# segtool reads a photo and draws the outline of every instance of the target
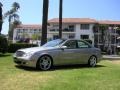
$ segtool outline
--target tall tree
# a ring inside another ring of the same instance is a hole
[[[59,4],[59,38],[62,38],[62,14],[63,10],[62,12],[63,8],[63,0],[58,0],[60,1]]]
[[[18,16],[17,12],[20,7],[19,3],[15,2],[12,4],[12,8],[8,11],[5,13],[4,18],[8,17],[9,27],[8,35],[10,40],[12,40],[13,36],[13,29],[22,22],[19,21],[19,14]]]
[[[42,34],[41,41],[41,45],[45,44],[47,41],[47,27],[48,15],[49,1],[50,0],[43,0],[43,11],[42,24]]]
[[[2,3],[0,1],[0,35],[1,33],[3,20],[2,19]]]

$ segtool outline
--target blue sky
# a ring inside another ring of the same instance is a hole
[[[120,21],[120,15],[119,8],[120,0],[63,0],[63,17],[69,18],[91,18],[99,20],[115,20]],[[18,13],[20,15],[20,19],[22,22],[22,24],[41,24],[42,22],[42,8],[43,0],[0,0],[1,3],[3,3],[3,12],[5,12],[10,9],[13,2],[17,2],[19,3],[21,8],[20,9]],[[58,17],[59,13],[59,0],[49,0],[49,19],[56,17]],[[8,32],[8,21],[7,19],[5,20],[4,21],[2,33],[7,34]]]

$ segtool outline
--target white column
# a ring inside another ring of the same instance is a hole
[[[76,24],[75,29],[75,39],[80,39],[80,24]]]
[[[13,34],[13,43],[16,43],[16,39],[15,39],[17,35],[17,29],[14,29]]]
[[[93,28],[94,24],[90,24],[90,33],[91,31],[90,36],[90,40],[92,40],[92,44],[94,47],[94,35]]]

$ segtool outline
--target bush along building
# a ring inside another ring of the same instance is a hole
[[[74,39],[78,39],[91,40],[93,45],[96,47],[102,48],[100,49],[103,51],[105,51],[111,54],[116,52],[116,49],[119,45],[118,46],[119,42],[120,30],[119,32],[120,26],[120,21],[103,21],[99,21],[94,19],[86,18],[63,18],[62,23],[63,21],[62,32],[62,38],[68,39],[66,38]],[[14,44],[17,41],[21,40],[19,39],[27,38],[31,39],[32,35],[38,34],[41,35],[41,25],[21,25],[14,29],[13,40]],[[59,19],[57,18],[53,18],[48,21],[48,27],[47,36],[48,40],[51,40],[59,38]],[[39,37],[38,39],[40,39]]]
[[[101,48],[102,51],[105,51],[110,54],[114,54],[112,53],[116,54],[118,49],[119,49],[119,44],[120,42],[119,41],[120,37],[119,39],[120,35],[120,21],[98,21],[98,23],[94,25],[93,29],[94,37],[94,43],[95,41],[94,45],[97,47]]]

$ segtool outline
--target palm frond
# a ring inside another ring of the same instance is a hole
[[[12,9],[16,12],[20,7],[19,3],[15,2],[12,4]]]
[[[0,7],[4,6],[3,5],[0,1]]]

